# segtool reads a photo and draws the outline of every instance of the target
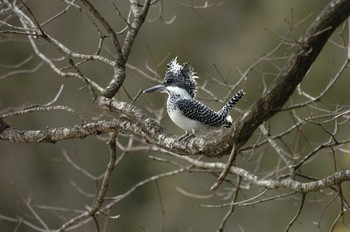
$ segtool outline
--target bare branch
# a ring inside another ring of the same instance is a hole
[[[119,43],[117,36],[111,25],[107,21],[94,6],[89,0],[80,0],[89,10],[102,25],[106,30],[110,36],[112,40],[116,53],[117,59],[117,63],[123,64],[125,63],[120,44]]]
[[[235,208],[235,204],[234,204],[237,200],[238,195],[239,191],[239,189],[238,187],[235,191],[232,199],[230,208],[224,217],[217,231],[220,232],[224,231],[224,228],[228,220],[232,215],[234,212]],[[235,184],[239,187],[241,182],[241,178],[239,176],[237,179],[237,184]]]
[[[302,194],[302,197],[300,201],[300,205],[297,212],[293,218],[288,225],[285,231],[289,231],[289,230],[295,222],[300,215],[304,205],[305,201],[305,194]]]
[[[131,10],[134,15],[134,19],[127,31],[127,33],[125,37],[123,46],[121,52],[123,56],[123,62],[117,62],[117,66],[114,70],[114,76],[108,86],[103,91],[102,95],[108,98],[112,98],[119,90],[123,83],[125,79],[125,64],[131,51],[132,46],[142,25],[145,20],[148,10],[150,6],[150,0],[146,0],[143,7],[139,12],[138,6],[138,2],[134,0],[130,0],[131,6]]]
[[[86,218],[91,217],[95,220],[98,229],[98,225],[95,218],[96,214],[99,210],[103,202],[107,192],[112,173],[115,166],[116,156],[116,144],[117,134],[115,131],[111,136],[109,143],[110,147],[110,160],[108,164],[98,195],[94,205],[89,211],[85,212],[74,218],[73,218],[65,223],[59,230],[60,231],[65,231],[76,224],[80,222],[85,220]]]

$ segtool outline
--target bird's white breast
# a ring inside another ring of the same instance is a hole
[[[188,118],[183,115],[180,110],[179,110],[173,109],[175,110],[168,110],[168,114],[172,121],[178,126],[184,130],[190,133],[194,133],[194,132],[202,127],[200,123],[199,122]]]

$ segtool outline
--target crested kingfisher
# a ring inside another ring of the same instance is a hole
[[[215,111],[195,99],[197,83],[195,79],[197,78],[193,69],[188,62],[183,63],[182,65],[177,62],[177,57],[167,64],[165,76],[163,83],[144,90],[143,93],[159,92],[168,94],[167,107],[167,112],[172,121],[186,132],[183,136],[179,137],[179,140],[191,138],[197,131],[207,128],[216,127],[231,127],[232,123],[232,119],[228,111],[242,98],[245,93],[243,89],[239,91],[218,111]]]

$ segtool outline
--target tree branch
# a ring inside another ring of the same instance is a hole
[[[259,99],[253,104],[249,108],[241,118],[236,121],[240,122],[234,126],[234,133],[230,137],[236,142],[238,147],[244,145],[259,125],[274,115],[279,111],[295,90],[299,83],[301,83],[305,75],[311,66],[333,32],[340,24],[346,20],[350,13],[350,1],[344,0],[332,0],[314,21],[306,32],[299,39],[296,47],[293,53],[282,69],[271,90]]]
[[[118,130],[123,128],[122,124],[126,125],[122,121],[115,119],[113,120],[104,120],[96,122],[91,122],[72,126],[68,127],[63,127],[47,129],[39,130],[20,130],[15,128],[7,127],[0,135],[0,140],[7,140],[12,142],[25,143],[53,143],[64,140],[80,138],[84,138],[88,136],[93,135],[111,132]]]
[[[123,57],[121,47],[117,37],[117,35],[110,24],[108,22],[99,12],[94,6],[95,5],[91,4],[89,0],[81,0],[82,4],[83,3],[102,25],[111,37],[114,47],[115,51],[116,49],[117,63],[125,63],[125,61]]]
[[[193,138],[185,143],[181,143],[161,126],[140,109],[127,103],[104,97],[99,97],[95,100],[95,104],[102,109],[125,114],[127,117],[116,120],[102,121],[73,126],[72,127],[33,131],[23,131],[10,128],[5,129],[0,135],[0,139],[18,142],[56,142],[64,139],[81,138],[95,134],[104,133],[119,129],[128,133],[142,137],[148,142],[154,144],[182,155],[204,155],[210,157],[216,157],[229,154],[234,143],[238,149],[244,145],[258,126],[278,112],[302,80],[333,31],[346,19],[350,12],[350,2],[346,0],[336,1],[334,0],[322,11],[302,37],[298,40],[298,44],[290,59],[286,63],[275,82],[270,92],[267,93],[250,106],[242,116],[236,120],[231,133],[208,140],[200,137]]]
[[[131,51],[132,46],[142,25],[145,20],[151,1],[149,0],[145,0],[144,6],[140,12],[138,10],[138,1],[130,0],[132,10],[134,14],[134,19],[130,26],[126,35],[122,49],[122,53],[124,62],[122,63],[118,63],[114,70],[114,75],[111,81],[107,87],[106,87],[102,93],[102,95],[106,97],[111,98],[118,92],[124,81],[126,76],[125,71],[125,64]]]

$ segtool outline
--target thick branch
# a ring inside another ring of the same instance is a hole
[[[122,121],[114,119],[115,120],[102,120],[104,121],[85,123],[80,125],[76,125],[69,127],[64,127],[47,129],[39,130],[20,130],[15,128],[7,127],[0,135],[0,140],[6,140],[14,142],[23,143],[53,143],[64,140],[80,138],[84,138],[88,136],[93,135],[105,133],[115,131],[118,129],[122,129],[124,124]]]
[[[235,128],[234,139],[238,146],[245,144],[257,127],[278,112],[293,93],[299,83],[301,83],[305,75],[311,66],[333,32],[350,14],[350,1],[346,0],[333,0],[320,14],[311,25],[302,37],[299,38],[297,46],[290,58],[283,67],[270,92],[269,92],[256,101],[241,118],[240,123],[236,124]]]
[[[144,138],[148,143],[157,144],[161,147],[171,150],[182,155],[195,155],[204,154],[209,156],[215,153],[210,146],[211,143],[220,144],[220,139],[207,141],[205,138],[197,138],[186,143],[181,143],[173,136],[140,109],[125,102],[115,100],[104,97],[97,97],[95,104],[101,109],[124,114],[119,119],[109,120],[104,120],[96,122],[92,122],[66,127],[37,130],[21,130],[6,126],[4,130],[0,135],[0,139],[21,143],[39,143],[43,142],[48,143],[54,143],[59,141],[78,138],[82,138],[93,135],[111,132],[117,130]],[[5,125],[4,121],[1,122]]]

